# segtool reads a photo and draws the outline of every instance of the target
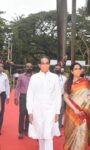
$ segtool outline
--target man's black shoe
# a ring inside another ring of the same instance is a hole
[[[18,139],[23,139],[23,134],[19,134]]]

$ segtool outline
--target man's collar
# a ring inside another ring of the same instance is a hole
[[[46,74],[46,75],[50,73],[50,71],[47,71],[46,73],[40,70],[40,73],[45,74]]]

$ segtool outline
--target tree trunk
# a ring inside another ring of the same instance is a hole
[[[57,24],[58,38],[58,61],[59,61],[65,56],[66,52],[66,35],[67,21],[67,0],[57,0]]]
[[[75,61],[75,56],[76,42],[76,0],[72,0],[72,23],[71,36],[71,63],[74,63]]]
[[[87,4],[86,11],[87,9],[87,13],[90,17],[90,0],[87,0]]]

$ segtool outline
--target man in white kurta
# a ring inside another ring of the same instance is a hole
[[[60,132],[58,126],[58,116],[60,112],[61,102],[61,93],[60,86],[58,78],[59,77],[55,74],[50,72],[49,69],[49,61],[48,57],[45,57],[45,56],[41,58],[41,61],[39,65],[40,69],[40,72],[33,75],[31,78],[28,89],[27,94],[27,109],[28,111],[30,124],[29,125],[29,137],[33,138],[34,139],[39,139],[39,150],[53,150],[53,136],[60,136]]]

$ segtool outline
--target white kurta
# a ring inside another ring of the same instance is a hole
[[[46,73],[46,74],[40,71],[39,73],[34,74],[31,78],[28,88],[27,95],[27,109],[29,114],[32,113],[33,115],[33,120],[32,124],[29,124],[29,135],[31,138],[38,139],[52,139],[54,135],[55,136],[59,136],[60,134],[60,132],[58,127],[58,123],[59,122],[55,123],[55,114],[59,114],[60,113],[61,101],[61,93],[60,86],[59,82],[58,77],[56,74],[49,72]]]

